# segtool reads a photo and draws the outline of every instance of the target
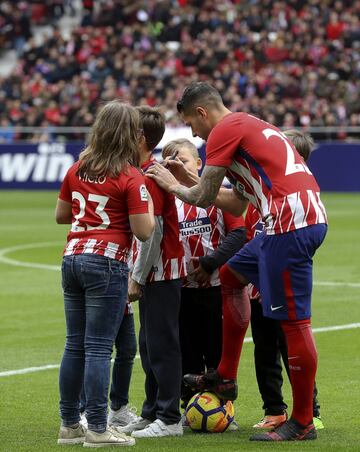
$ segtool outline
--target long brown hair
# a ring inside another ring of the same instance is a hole
[[[82,176],[94,177],[107,175],[111,177],[116,177],[125,169],[128,164],[135,166],[139,166],[139,152],[138,148],[139,126],[139,114],[134,107],[115,100],[104,105],[98,113],[95,121],[92,127],[88,144],[86,148],[81,152],[79,157],[80,165],[78,173]]]

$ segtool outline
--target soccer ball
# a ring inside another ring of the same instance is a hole
[[[234,419],[234,407],[231,401],[225,403],[213,393],[209,392],[201,392],[192,397],[187,406],[185,413],[186,419],[190,428],[194,431],[203,432],[220,433],[226,430]]]

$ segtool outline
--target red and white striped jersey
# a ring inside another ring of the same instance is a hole
[[[215,206],[211,206],[205,209],[185,203],[179,199],[176,199],[176,204],[179,223],[180,237],[184,246],[187,271],[192,271],[196,266],[190,258],[204,256],[210,253],[219,246],[228,232],[233,229],[244,226],[244,221],[243,217],[235,217],[229,213],[223,212]],[[220,285],[219,275],[219,271],[215,270],[211,276],[209,283],[205,287],[217,286]],[[184,287],[194,288],[198,288],[199,284],[188,275],[184,283]]]
[[[80,162],[76,162],[68,171],[62,184],[59,199],[72,204],[72,222],[71,229],[68,235],[68,242],[64,251],[65,256],[75,254],[87,253],[100,255],[126,262],[132,238],[132,234],[129,222],[129,215],[148,213],[148,200],[144,177],[138,169],[130,166],[116,178],[111,178],[106,176],[96,178],[80,177],[77,173]]]
[[[147,282],[170,280],[182,278],[186,277],[186,266],[183,246],[179,236],[179,228],[177,219],[177,215],[175,203],[175,197],[161,189],[154,180],[145,177],[146,187],[152,198],[154,206],[154,215],[162,218],[163,222],[163,234],[160,244],[160,253],[156,261],[153,265],[147,278]],[[132,264],[135,263],[137,255],[137,241],[134,241],[132,248]],[[154,158],[144,163],[141,168],[145,171],[153,164]]]
[[[320,191],[315,179],[303,159],[298,153],[293,145],[279,129],[264,121],[245,113],[230,113],[223,118],[213,129],[209,135],[206,147],[206,166],[218,166],[227,168],[227,176],[231,183],[241,193],[256,207],[265,223],[266,234],[278,234],[320,223],[327,223],[327,219],[325,209],[320,199]]]

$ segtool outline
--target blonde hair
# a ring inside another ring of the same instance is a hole
[[[162,151],[162,156],[165,160],[166,157],[173,156],[175,152],[180,150],[181,148],[185,148],[189,150],[194,158],[198,160],[199,156],[198,150],[196,147],[192,142],[187,139],[181,138],[170,141],[164,147]]]
[[[138,166],[140,157],[138,147],[139,125],[139,114],[134,107],[115,100],[104,105],[98,113],[91,130],[89,142],[87,146],[80,154],[79,158],[80,164],[78,172],[81,176],[87,175],[91,177],[107,175],[111,177],[116,177],[129,165]]]
[[[315,145],[313,138],[308,134],[295,129],[290,129],[283,132],[288,139],[292,142],[299,154],[303,157],[305,161],[307,161]]]

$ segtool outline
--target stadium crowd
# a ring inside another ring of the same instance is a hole
[[[32,2],[1,2],[0,21],[17,20],[26,24],[17,27],[11,38],[19,53],[17,66],[10,76],[0,78],[0,122],[2,127],[13,125],[30,126],[91,126],[99,102],[119,98],[137,105],[161,106],[169,125],[177,126],[180,122],[174,107],[185,85],[193,81],[209,81],[218,89],[230,110],[249,112],[279,126],[285,127],[334,126],[360,126],[360,1],[302,0],[277,1],[269,0],[226,0],[219,2],[208,0],[119,0],[95,2],[83,0],[81,25],[73,30],[69,39],[64,38],[53,16],[53,33],[39,46],[31,35],[29,18]],[[65,1],[49,1],[48,11],[63,13]],[[316,138],[349,138],[343,131]],[[0,140],[12,140],[15,135],[2,133]],[[21,138],[32,139],[32,134],[22,134]]]

